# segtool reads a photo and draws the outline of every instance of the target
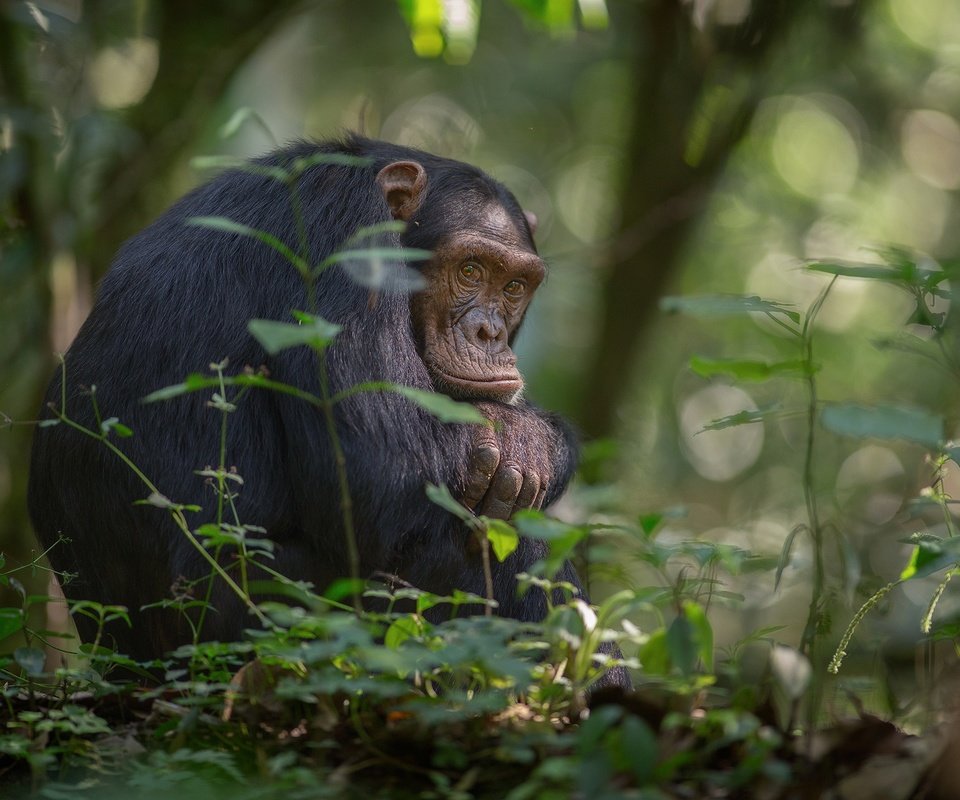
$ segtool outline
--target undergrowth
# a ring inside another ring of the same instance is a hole
[[[295,311],[292,323],[252,320],[249,329],[269,353],[305,345],[316,352],[320,394],[307,394],[253,371],[228,376],[224,362],[146,398],[157,403],[188,392],[205,392],[222,425],[219,464],[199,472],[217,490],[216,522],[192,528],[189,507],[163,495],[123,451],[123,439],[137,434],[97,405],[96,388],[89,388],[98,426],[88,429],[67,416],[63,402],[50,421],[97,439],[141,478],[144,503],[169,516],[211,568],[207,578],[153,604],[181,611],[193,627],[192,643],[149,663],[135,663],[100,635],[86,643],[31,625],[32,610],[49,598],[29,594],[17,575],[45,568],[41,555],[28,565],[0,565],[0,581],[20,602],[0,609],[0,641],[18,643],[0,651],[0,778],[7,796],[79,797],[380,797],[465,798],[668,797],[667,787],[685,786],[688,796],[775,796],[814,767],[797,742],[815,733],[829,672],[838,672],[861,619],[899,584],[941,571],[945,574],[919,624],[925,635],[954,636],[949,624],[937,629],[936,605],[958,567],[960,549],[942,470],[959,455],[941,417],[919,409],[823,402],[818,394],[814,322],[839,277],[885,281],[912,294],[926,339],[906,333],[880,346],[917,352],[960,377],[945,315],[931,311],[930,297],[948,297],[945,281],[957,271],[891,248],[877,265],[810,264],[833,278],[810,308],[801,310],[755,297],[721,296],[667,299],[664,308],[700,316],[762,315],[787,333],[795,352],[780,361],[694,357],[689,366],[705,379],[802,381],[806,403],[796,408],[768,407],[713,421],[708,430],[795,416],[807,426],[802,469],[805,519],[797,521],[778,557],[731,545],[660,536],[673,522],[670,512],[571,525],[531,510],[507,523],[472,516],[442,487],[425,487],[424,502],[435,502],[461,517],[489,559],[509,556],[522,535],[547,541],[549,557],[518,578],[518,591],[534,586],[562,594],[542,623],[524,623],[491,615],[457,616],[463,604],[492,606],[492,599],[459,593],[448,596],[360,580],[348,485],[332,410],[352,391],[399,392],[443,420],[484,425],[473,407],[402,386],[370,383],[335,396],[328,388],[324,355],[339,331],[312,311]],[[323,592],[271,570],[269,532],[245,524],[233,501],[244,479],[230,470],[225,436],[231,415],[254,390],[294,393],[326,417],[337,460],[350,575]],[[918,522],[905,569],[867,599],[840,636],[830,624],[845,588],[829,568],[844,532],[826,521],[814,479],[818,439],[826,431],[844,436],[908,440],[930,450],[931,483],[913,506]],[[774,593],[803,535],[814,554],[806,622],[793,649],[789,632],[770,626],[722,649],[716,643],[709,613],[718,605],[740,606],[734,579],[764,580]],[[317,158],[269,174],[289,187],[301,237],[299,253],[266,234],[221,218],[194,219],[191,223],[254,237],[282,254],[303,277],[311,298],[318,273],[343,259],[396,259],[412,255],[368,244],[389,226],[363,230],[343,250],[317,266],[306,262],[296,180]],[[547,577],[585,541],[594,560],[615,548],[624,587],[593,607]],[[224,581],[249,609],[252,626],[241,642],[204,642],[203,631],[214,581]],[[589,687],[619,664],[631,668],[637,688],[633,694]],[[69,610],[104,625],[127,617],[123,608],[74,601]],[[246,566],[271,575],[273,600],[259,603],[252,598]],[[597,651],[607,641],[616,641],[625,655],[621,663]],[[630,564],[644,564],[653,579],[638,585]],[[430,623],[424,612],[448,608],[443,622]],[[228,555],[242,567],[229,573],[222,566]]]

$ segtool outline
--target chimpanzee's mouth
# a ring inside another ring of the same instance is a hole
[[[443,389],[447,390],[452,396],[466,399],[487,398],[494,396],[511,396],[522,390],[524,383],[516,372],[481,380],[452,375],[441,370],[436,370],[436,376]]]

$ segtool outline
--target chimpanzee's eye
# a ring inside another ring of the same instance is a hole
[[[461,266],[460,273],[463,277],[472,282],[477,281],[480,277],[480,268],[475,264],[471,262],[467,262]]]
[[[525,293],[526,289],[525,284],[517,280],[512,280],[504,286],[504,292],[509,296],[513,298],[519,298]]]

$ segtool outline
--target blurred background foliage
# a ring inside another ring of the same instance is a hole
[[[572,416],[590,442],[581,483],[560,512],[597,521],[682,505],[686,513],[668,519],[662,539],[701,537],[775,555],[803,513],[802,426],[788,419],[702,433],[703,425],[717,417],[777,403],[787,407],[803,392],[799,380],[740,385],[699,377],[687,367],[691,354],[788,359],[793,346],[762,318],[712,321],[661,315],[656,304],[665,293],[743,292],[807,308],[830,278],[799,269],[805,258],[873,260],[868,248],[893,242],[941,261],[956,258],[960,247],[960,5],[953,0],[491,0],[329,0],[320,3],[279,0],[53,0],[29,3],[2,0],[0,18],[0,411],[16,422],[32,420],[58,351],[66,350],[118,245],[206,176],[190,159],[211,152],[254,156],[293,138],[334,136],[347,128],[475,163],[502,180],[540,220],[538,243],[551,268],[521,336],[521,359],[534,401]],[[906,505],[931,479],[918,446],[857,441],[818,433],[814,485],[838,535],[829,581],[843,621],[866,594],[898,573],[913,529]],[[873,343],[902,329],[912,312],[910,298],[879,282],[840,278],[816,323],[821,399],[896,402],[937,410],[956,426],[955,388],[942,370]],[[730,611],[713,609],[721,640],[766,623],[801,625],[809,595],[809,549],[799,542],[778,594],[770,574],[736,587],[746,600]],[[23,502],[31,427],[14,423],[0,432],[0,547],[12,561],[27,560],[34,545]],[[871,622],[881,632],[917,640],[919,612],[901,601]],[[908,598],[924,606],[932,587],[919,581]],[[960,475],[954,466],[946,487],[960,496]],[[943,614],[959,611],[948,589]]]

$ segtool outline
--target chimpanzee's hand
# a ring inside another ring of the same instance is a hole
[[[497,424],[497,429],[477,428],[468,460],[463,503],[479,515],[506,520],[516,511],[527,508],[541,508],[553,480],[561,470],[556,461],[570,458],[563,437],[547,420],[543,419],[532,410],[493,403],[476,403],[481,412]]]
[[[463,503],[479,515],[505,520],[509,519],[516,510],[540,507],[551,477],[538,469],[525,469],[512,454],[501,449],[501,436],[486,427],[476,436],[468,463],[466,484]]]

